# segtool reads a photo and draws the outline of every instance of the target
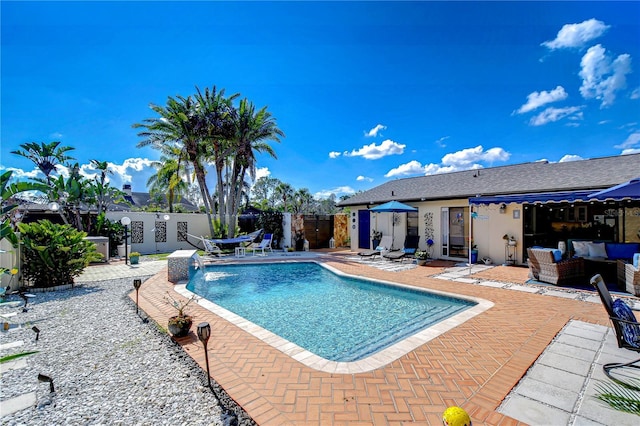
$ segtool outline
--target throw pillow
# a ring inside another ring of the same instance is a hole
[[[634,314],[630,307],[624,303],[621,299],[616,299],[612,304],[613,311],[617,318],[635,323],[633,324],[621,323],[624,340],[629,344],[635,347],[640,347],[640,325],[638,325]]]
[[[378,246],[374,249],[377,251],[385,251],[386,249],[386,247],[382,246]]]
[[[578,257],[588,257],[589,253],[588,244],[592,243],[592,241],[574,241],[572,242],[574,251],[574,255]]]
[[[561,261],[562,259],[562,251],[558,249],[553,249],[552,252],[554,256],[554,259],[556,263]]]
[[[640,269],[640,253],[635,253],[633,257],[633,264],[634,268],[639,269]]]
[[[607,254],[606,250],[605,243],[589,243],[588,246],[589,257],[599,257],[606,258]]]

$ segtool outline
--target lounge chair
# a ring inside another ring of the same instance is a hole
[[[271,244],[273,239],[272,234],[265,234],[262,240],[258,243],[253,243],[246,248],[247,251],[253,252],[254,257],[256,254],[256,252],[260,251],[262,256],[266,256],[265,250],[272,252],[272,248]]]
[[[382,254],[382,256],[390,260],[398,260],[403,262],[405,258],[414,257],[419,245],[419,236],[406,236],[403,248],[404,249],[392,251]]]
[[[378,246],[371,250],[366,250],[358,253],[362,258],[369,257],[372,259],[376,256],[381,255],[381,253],[388,251],[390,249],[392,242],[391,236],[383,236]]]
[[[205,254],[211,256],[217,256],[222,253],[222,250],[211,240],[209,240],[203,237],[199,237],[203,243]]]
[[[640,327],[633,312],[640,310],[631,308],[620,299],[613,301],[604,281],[599,273],[591,278],[591,283],[597,291],[612,324],[616,337],[618,347],[637,352],[640,352]],[[636,379],[634,385],[612,376],[611,371],[618,368],[640,368],[640,365],[635,365],[640,362],[640,358],[630,362],[622,363],[609,363],[603,365],[603,371],[610,379],[627,387],[640,391],[639,383]]]

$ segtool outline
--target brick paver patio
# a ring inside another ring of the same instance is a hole
[[[447,332],[386,366],[367,373],[346,375],[321,372],[307,367],[199,306],[193,307],[194,325],[189,336],[177,340],[184,350],[205,369],[203,349],[195,334],[196,324],[205,321],[211,325],[212,334],[208,345],[211,375],[226,391],[260,425],[310,424],[442,424],[441,415],[446,408],[453,405],[462,406],[471,416],[474,424],[514,425],[520,422],[495,411],[502,401],[568,320],[574,319],[608,326],[608,321],[600,304],[543,295],[437,279],[432,276],[443,271],[446,262],[399,272],[387,272],[335,254],[318,259],[346,273],[487,299],[494,303],[494,307]],[[140,291],[140,307],[163,327],[174,310],[162,299],[167,291],[172,291],[166,269],[144,283]],[[477,274],[477,278],[523,284],[527,278],[527,268],[499,266]]]

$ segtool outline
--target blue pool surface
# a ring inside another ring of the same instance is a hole
[[[338,275],[313,262],[294,263],[211,265],[193,275],[186,289],[272,332],[325,359],[341,362],[357,361],[375,353],[417,332],[475,305],[475,302],[435,294],[427,292]]]

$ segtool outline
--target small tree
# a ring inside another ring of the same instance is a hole
[[[25,282],[36,287],[50,287],[74,283],[74,278],[80,275],[90,262],[100,260],[103,256],[97,252],[95,244],[85,239],[86,233],[79,231],[68,225],[58,225],[46,220],[41,220],[30,224],[22,223],[18,224],[24,247],[22,251],[23,273]]]

